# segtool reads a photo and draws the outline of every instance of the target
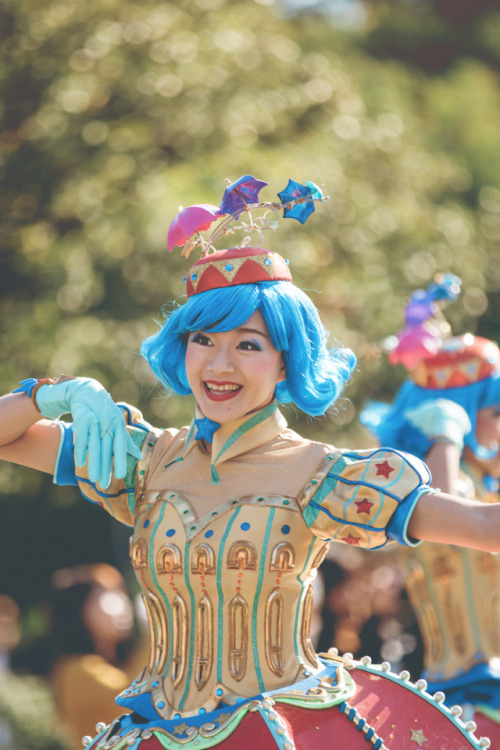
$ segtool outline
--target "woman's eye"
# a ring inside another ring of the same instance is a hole
[[[196,332],[191,338],[191,342],[199,344],[203,346],[208,346],[212,343],[211,342],[208,336],[207,336],[201,332]]]
[[[262,347],[259,342],[252,340],[244,340],[238,344],[237,348],[248,351],[262,351]]]

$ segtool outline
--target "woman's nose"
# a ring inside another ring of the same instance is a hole
[[[214,347],[212,351],[212,356],[208,366],[213,372],[226,372],[234,370],[234,363],[233,363],[230,350],[226,347]]]

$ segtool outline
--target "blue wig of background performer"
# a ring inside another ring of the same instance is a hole
[[[278,193],[282,204],[256,203],[258,191],[265,183],[247,175],[228,187],[220,207],[203,204],[183,209],[169,228],[168,249],[177,244],[186,246],[183,252],[187,256],[195,244],[203,244],[204,256],[191,268],[187,278],[188,301],[166,315],[166,319],[160,331],[143,342],[141,352],[163,385],[182,395],[192,394],[186,377],[185,360],[188,333],[196,330],[227,331],[242,325],[258,310],[262,315],[274,347],[282,353],[286,369],[286,380],[276,385],[275,396],[279,403],[293,403],[312,417],[325,413],[338,397],[356,365],[356,358],[350,350],[340,347],[328,348],[328,334],[323,326],[316,308],[307,295],[293,284],[287,262],[276,253],[259,248],[244,247],[219,253],[213,249],[213,242],[227,230],[227,226],[237,218],[244,230],[260,231],[273,225],[251,219],[250,209],[263,207],[277,215],[278,208],[284,209],[284,216],[297,219],[303,223],[314,208],[314,200],[324,200],[321,191],[312,182],[302,186],[290,179],[286,189]],[[198,232],[227,214],[207,242]]]
[[[425,459],[433,441],[428,432],[438,434],[443,430],[451,430],[455,426],[454,435],[463,435],[463,445],[469,448],[478,459],[484,460],[495,456],[499,446],[485,446],[478,443],[475,432],[477,411],[500,404],[500,355],[498,347],[494,342],[470,334],[454,337],[449,336],[450,327],[442,316],[441,309],[444,305],[455,300],[460,291],[461,280],[452,274],[438,275],[427,290],[418,290],[412,295],[405,312],[405,329],[388,341],[389,359],[392,364],[403,364],[409,372],[409,378],[400,389],[392,405],[374,402],[367,405],[360,416],[361,422],[385,445],[392,445]],[[455,436],[441,434],[443,439]]]

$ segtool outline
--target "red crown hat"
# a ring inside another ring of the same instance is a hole
[[[288,262],[277,253],[263,248],[243,247],[212,252],[195,262],[185,278],[188,297],[212,289],[220,288],[263,281],[293,281]]]
[[[469,333],[461,336],[449,338],[444,341],[438,353],[430,357],[422,359],[410,373],[411,379],[419,386],[429,389],[445,389],[465,386],[485,379],[491,376],[494,371],[500,368],[500,350],[496,343],[483,337],[475,336]]]

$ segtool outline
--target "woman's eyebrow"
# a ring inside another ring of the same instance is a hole
[[[250,333],[257,334],[266,338],[270,337],[264,332],[258,329],[249,328],[243,327],[241,327],[237,329],[238,333]]]

